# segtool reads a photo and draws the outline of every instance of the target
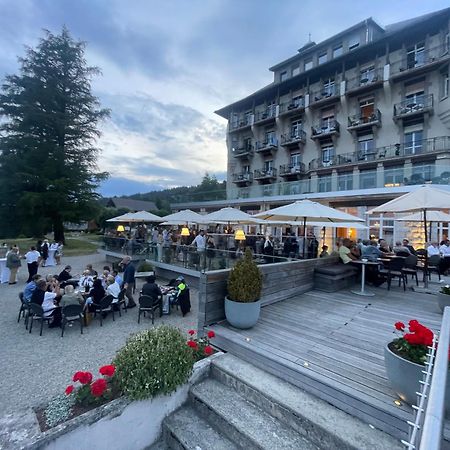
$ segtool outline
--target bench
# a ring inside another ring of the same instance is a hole
[[[314,289],[329,292],[334,292],[338,290],[349,288],[356,283],[358,274],[358,269],[354,266],[342,264],[336,264],[334,265],[314,268]]]

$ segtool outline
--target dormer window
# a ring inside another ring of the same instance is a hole
[[[305,60],[304,65],[304,69],[305,71],[309,70],[313,68],[313,63],[312,58],[309,58]]]
[[[353,34],[353,35],[349,37],[349,51],[356,49],[360,44],[360,35],[358,34]]]
[[[287,80],[288,76],[288,72],[286,71],[284,71],[280,73],[280,81],[282,82],[286,80]]]
[[[300,74],[300,68],[299,64],[292,66],[292,75],[293,77]]]
[[[327,52],[325,52],[321,54],[318,57],[318,63],[319,65],[325,63],[327,60]]]
[[[335,58],[343,54],[343,48],[342,44],[338,44],[340,45],[334,47],[333,50],[333,58]]]

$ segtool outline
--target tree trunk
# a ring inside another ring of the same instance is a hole
[[[53,224],[54,240],[57,242],[62,242],[64,245],[65,243],[64,229],[63,222],[61,216],[57,215],[58,216],[55,216],[53,220]]]

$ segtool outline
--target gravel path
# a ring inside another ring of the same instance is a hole
[[[18,294],[24,287],[27,275],[26,265],[20,268],[17,285],[0,284],[0,296],[3,306],[0,310],[0,364],[1,369],[0,384],[0,398],[1,414],[18,411],[45,402],[55,394],[62,393],[71,380],[73,373],[78,370],[88,370],[93,372],[94,376],[100,366],[110,363],[117,350],[124,345],[128,336],[132,333],[152,327],[150,318],[141,316],[141,324],[137,324],[137,307],[120,316],[116,315],[115,323],[109,315],[100,327],[98,320],[94,320],[89,326],[84,328],[84,335],[80,334],[79,324],[74,323],[73,327],[66,327],[64,337],[60,338],[60,328],[50,329],[44,324],[43,336],[39,336],[38,322],[34,324],[31,336],[25,328],[23,321],[16,323],[20,304]],[[92,263],[95,270],[100,273],[106,263],[102,254],[74,257],[64,257],[60,266],[39,269],[39,274],[59,273],[65,264],[71,264],[73,274],[79,274],[88,263]],[[197,326],[197,291],[191,289],[192,310],[184,319],[179,311],[173,310],[172,314],[155,318],[155,326],[162,323],[174,325],[185,331]],[[138,281],[138,290],[143,282]],[[157,280],[163,284],[165,280]]]

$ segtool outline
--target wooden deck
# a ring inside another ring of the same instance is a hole
[[[391,389],[384,370],[384,346],[393,339],[394,322],[416,319],[435,331],[439,329],[442,318],[435,295],[404,291],[396,286],[389,291],[382,287],[375,289],[376,297],[360,297],[345,291],[330,293],[311,291],[290,299],[263,307],[258,325],[249,330],[238,330],[231,327],[224,321],[209,327],[216,332],[215,345],[244,359],[308,391],[345,411],[394,436],[403,439],[407,437],[407,421],[412,419],[412,409],[407,405],[396,406],[394,402],[397,398]],[[447,422],[445,434],[448,440],[449,430]]]

